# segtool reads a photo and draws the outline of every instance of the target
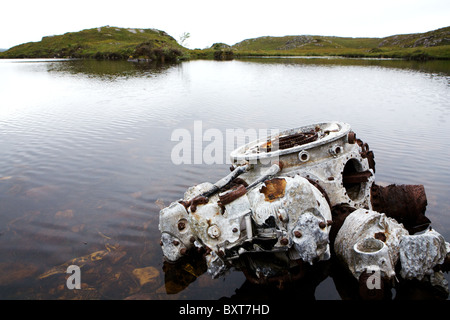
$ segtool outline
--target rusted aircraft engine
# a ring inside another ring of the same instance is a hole
[[[430,222],[425,216],[426,198],[423,186],[394,186],[382,187],[374,184],[375,165],[374,156],[367,144],[358,139],[347,123],[327,122],[293,129],[245,145],[232,152],[230,156],[233,164],[231,173],[214,184],[206,182],[189,188],[183,198],[160,211],[161,246],[166,260],[175,262],[192,249],[203,249],[208,271],[214,278],[220,276],[232,268],[243,271],[247,278],[256,283],[296,279],[302,276],[304,263],[312,265],[320,261],[329,259],[335,253],[356,279],[370,271],[378,271],[384,279],[392,279],[396,276],[422,279],[426,276],[448,290],[446,281],[440,274],[439,266],[448,261],[449,245],[437,231],[428,229]],[[401,261],[400,274],[396,274],[396,265]]]

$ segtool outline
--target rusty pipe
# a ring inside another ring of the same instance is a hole
[[[246,164],[241,166],[236,167],[233,171],[226,176],[219,180],[215,183],[213,185],[210,189],[202,193],[201,195],[205,197],[209,197],[213,195],[219,191],[222,188],[226,186],[237,177],[243,173],[248,171],[252,168],[250,164]]]
[[[259,184],[271,178],[281,171],[283,166],[282,162],[275,162],[277,163],[273,163],[269,169],[259,178],[252,183],[246,188],[248,191],[252,189],[258,185]]]

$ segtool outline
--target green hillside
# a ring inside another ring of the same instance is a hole
[[[450,27],[444,28],[424,33],[416,34],[398,35],[382,38],[351,38],[307,35],[295,36],[273,37],[268,36],[244,40],[232,46],[234,53],[238,56],[273,55],[277,56],[288,55],[298,55],[303,56],[307,55],[361,57],[385,57],[419,59],[450,59]]]
[[[106,26],[97,28],[88,29],[77,32],[71,32],[60,35],[42,37],[42,41],[25,43],[11,48],[4,52],[0,53],[0,58],[58,58],[62,57],[81,58],[114,59],[126,59],[131,56],[135,58],[158,58],[165,57],[169,59],[176,57],[182,57],[185,53],[188,50],[179,45],[175,39],[163,31],[152,29],[140,29],[122,28]]]
[[[450,27],[443,28],[425,33],[400,35],[396,35],[383,38],[356,38],[309,35],[298,35],[278,37],[266,36],[242,41],[232,46],[221,43],[216,43],[207,49],[201,49],[190,50],[179,45],[175,39],[163,31],[152,29],[136,29],[105,26],[98,28],[88,29],[77,32],[71,32],[61,35],[43,37],[41,41],[22,44],[0,53],[0,58],[85,58],[108,59],[147,59],[165,61],[170,61],[191,58],[199,58],[229,60],[235,57],[252,56],[333,56],[356,57],[378,57],[412,59],[417,60],[440,59],[450,59]]]

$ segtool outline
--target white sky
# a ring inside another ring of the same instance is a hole
[[[450,0],[378,0],[374,1],[362,0],[270,0],[227,0],[223,1],[205,0],[157,0],[133,0],[129,1],[103,0],[78,0],[72,1],[50,0],[27,0],[21,1],[7,0],[0,5],[0,48],[7,48],[30,41],[40,41],[43,36],[60,34],[108,25],[127,28],[154,28],[165,31],[177,40],[185,32],[189,32],[191,36],[186,43],[188,48],[206,48],[217,42],[222,42],[232,45],[245,39],[263,36],[306,35],[342,36],[349,37],[382,37],[391,35],[424,32],[444,27],[450,26]]]

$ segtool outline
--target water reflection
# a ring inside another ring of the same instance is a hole
[[[79,60],[67,60],[62,63],[59,61],[47,64],[47,71],[50,73],[59,73],[75,75],[80,75],[82,74],[91,77],[113,80],[114,79],[136,77],[149,77],[158,75],[177,65],[176,63],[142,62],[114,61],[115,62],[100,60],[88,60],[83,59]]]
[[[374,67],[393,68],[397,69],[414,70],[431,74],[450,75],[450,64],[445,60],[433,60],[425,62],[417,61],[411,61],[396,59],[351,58],[327,57],[262,57],[260,58],[241,58],[240,61],[244,61],[265,64],[275,64],[298,65],[310,65],[333,66],[353,66]]]
[[[317,300],[317,290],[328,280],[332,281],[332,285],[326,283],[325,288],[330,299],[355,300],[409,300],[413,299],[428,300],[444,300],[448,298],[448,293],[438,287],[433,286],[428,282],[416,280],[403,280],[395,285],[395,290],[392,285],[383,284],[379,290],[368,290],[365,283],[359,283],[342,265],[334,255],[331,260],[318,262],[313,266],[305,265],[304,274],[301,279],[285,282],[280,288],[280,283],[264,284],[256,284],[247,278],[235,292],[236,293],[221,299],[232,300],[245,300],[252,299],[273,301],[278,300],[288,301],[297,300]],[[165,288],[168,295],[176,294],[184,290],[206,272],[207,266],[198,254],[192,254],[175,263],[164,262]]]

